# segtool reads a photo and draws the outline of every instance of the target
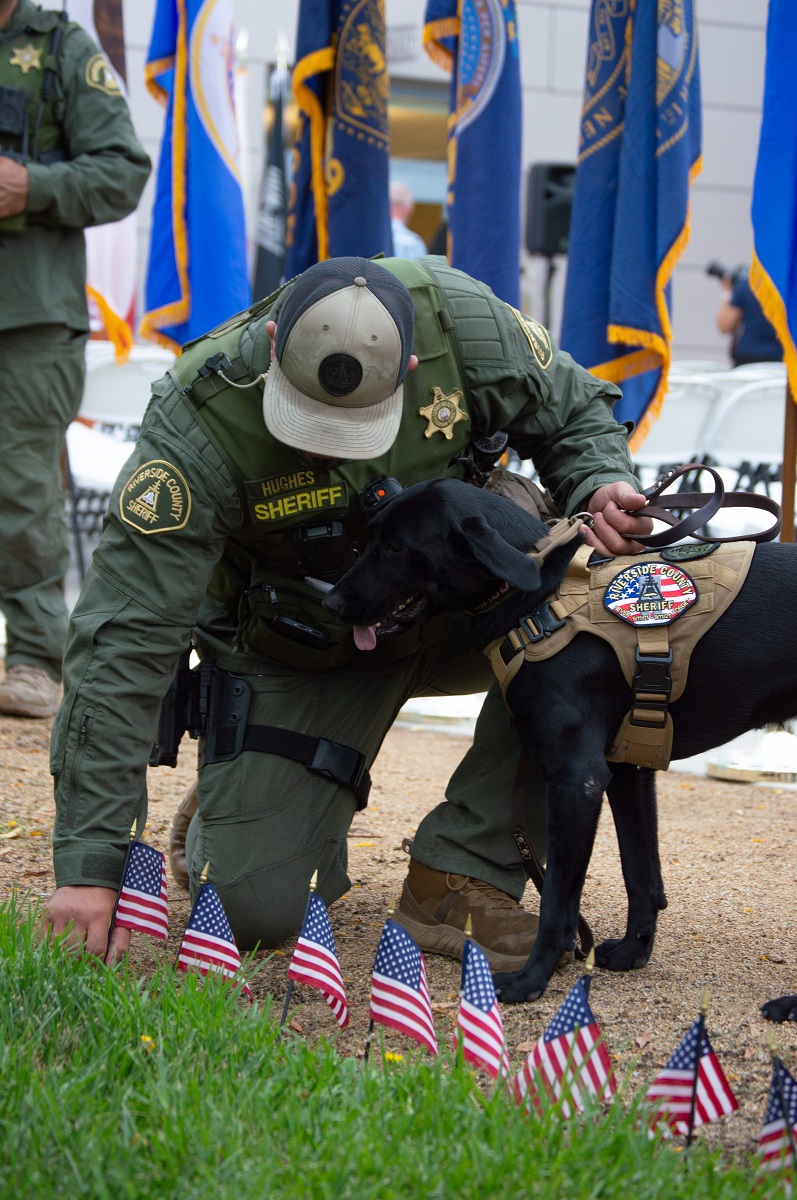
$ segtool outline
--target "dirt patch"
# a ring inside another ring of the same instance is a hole
[[[628,1077],[630,1095],[645,1088],[697,1014],[703,986],[709,989],[708,1031],[742,1109],[699,1135],[733,1152],[753,1150],[760,1129],[770,1077],[770,1058],[758,1006],[767,998],[797,989],[797,934],[791,917],[795,886],[794,849],[797,838],[797,794],[793,790],[711,781],[674,772],[659,776],[661,853],[670,908],[661,916],[653,959],[646,969],[620,976],[598,971],[592,985],[592,1004],[621,1077]],[[349,839],[352,890],[330,910],[351,1009],[350,1027],[338,1037],[345,1053],[361,1052],[367,1034],[371,968],[387,906],[400,892],[408,861],[400,845],[442,795],[447,779],[468,746],[467,740],[441,733],[394,728],[376,764],[370,807],[356,817]],[[54,809],[48,767],[49,723],[0,718],[0,901],[16,886],[38,898],[52,891],[50,839]],[[610,814],[605,806],[585,891],[583,909],[598,939],[621,934],[624,927],[624,887]],[[502,1008],[513,1068],[522,1062],[521,1044],[536,1040],[581,971],[577,963],[558,970],[545,996],[535,1004]],[[194,745],[185,741],[178,768],[149,771],[150,810],[145,839],[165,850],[170,818],[193,777]],[[457,1009],[460,964],[435,956],[427,961],[439,1039],[448,1040]],[[143,973],[162,960],[172,961],[188,915],[187,895],[170,882],[171,938],[166,950],[136,935],[132,958]],[[290,1013],[294,1028],[308,1036],[334,1032],[334,1021],[322,998],[310,989],[296,987]],[[253,991],[259,998],[271,993],[280,1007],[285,994],[292,942],[270,955],[258,955]],[[797,1056],[797,1026],[774,1027],[780,1053],[793,1070]],[[398,1052],[412,1052],[400,1035],[386,1033],[386,1044]],[[531,908],[537,899],[530,888],[525,899]]]

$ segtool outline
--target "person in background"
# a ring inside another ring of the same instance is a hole
[[[427,253],[427,248],[422,238],[416,233],[408,228],[407,223],[411,218],[414,208],[414,197],[412,191],[406,184],[399,182],[391,182],[389,189],[393,250],[394,256],[414,260],[418,259]]]
[[[84,30],[63,13],[44,11],[30,0],[0,0],[0,398],[3,432],[3,469],[0,473],[0,608],[6,620],[5,676],[0,684],[0,714],[29,718],[53,717],[60,695],[61,665],[68,615],[62,588],[69,555],[61,464],[66,431],[79,410],[85,378],[85,348],[89,327],[86,294],[85,227],[119,220],[135,209],[151,169],[149,159],[135,136],[127,105],[108,63]]]
[[[717,312],[717,327],[721,333],[731,335],[730,355],[734,367],[750,363],[783,361],[783,350],[774,328],[766,317],[756,296],[751,287],[745,270],[739,269],[733,272],[728,272],[717,264],[710,264],[715,269],[708,272],[719,277],[727,295]]]

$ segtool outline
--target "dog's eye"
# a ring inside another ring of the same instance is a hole
[[[401,544],[397,542],[393,541],[385,544],[384,549],[389,553],[399,553],[403,551],[405,547]]]

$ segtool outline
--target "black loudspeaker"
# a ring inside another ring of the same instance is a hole
[[[550,257],[567,253],[570,222],[576,169],[574,165],[555,163],[536,163],[529,168],[527,182],[527,201],[525,243],[528,253]]]

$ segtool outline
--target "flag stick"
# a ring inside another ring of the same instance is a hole
[[[793,543],[795,539],[795,481],[797,474],[797,404],[787,383],[785,405],[783,459],[781,472],[782,494],[781,499],[782,517],[781,542]]]
[[[137,820],[134,820],[130,831],[121,878],[117,891],[116,898],[107,936],[106,947],[106,954],[110,942],[110,938],[115,924],[121,892],[124,885],[124,881],[132,850],[133,845],[136,839]]]
[[[784,1092],[781,1072],[782,1062],[778,1055],[772,1030],[767,1030],[767,1038],[770,1051],[773,1057],[773,1070],[775,1075],[776,1085],[788,1139],[793,1166],[797,1173],[797,1148],[789,1112]]]
[[[693,1138],[696,1103],[700,1063],[706,1016],[708,1007],[708,989],[704,988],[701,999],[701,1006],[698,1024],[695,1063],[695,1067],[690,1106],[689,1120],[686,1144],[687,1149],[691,1146]]]
[[[366,1043],[365,1046],[363,1060],[363,1066],[366,1066],[368,1062],[372,1037],[375,1023],[372,1016],[370,1019]],[[390,902],[387,912],[385,923],[383,927],[383,935],[388,921],[391,920],[395,911],[395,905]]]
[[[195,903],[192,908],[187,924],[189,926],[200,899],[204,885],[208,882],[210,862],[208,859],[200,875],[200,889]],[[179,961],[180,947],[178,947],[178,951],[173,966],[173,970],[176,970]]]
[[[282,1030],[287,1018],[288,1011],[293,989],[294,980],[291,978],[288,983],[288,987],[281,1019],[279,1033],[277,1039],[277,1044],[281,1042]],[[312,897],[317,888],[318,874],[317,868],[313,873],[310,881],[308,897],[302,923],[303,928],[308,915]]]

